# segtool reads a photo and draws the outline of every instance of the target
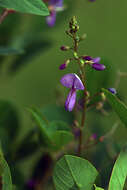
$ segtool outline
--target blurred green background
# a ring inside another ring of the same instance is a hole
[[[87,72],[88,82],[88,89],[93,93],[102,87],[108,88],[109,87],[114,87],[117,79],[117,74],[118,70],[125,72],[127,71],[127,56],[126,49],[127,39],[126,37],[127,31],[126,21],[127,13],[126,9],[127,5],[127,0],[118,1],[114,0],[96,0],[94,3],[87,0],[65,0],[65,10],[57,15],[56,25],[52,28],[50,28],[46,25],[44,17],[17,13],[9,15],[0,26],[0,46],[4,47],[9,46],[17,48],[22,48],[25,50],[25,54],[16,56],[0,56],[0,99],[8,100],[14,104],[20,114],[20,125],[21,127],[19,136],[23,136],[29,129],[31,124],[31,119],[28,112],[27,114],[26,108],[32,105],[42,107],[50,103],[55,103],[55,89],[64,73],[77,71],[77,66],[75,69],[74,65],[70,65],[65,71],[59,71],[59,67],[67,58],[71,56],[71,53],[62,52],[58,49],[62,45],[71,45],[71,41],[65,33],[65,29],[68,29],[68,23],[73,14],[77,17],[80,27],[80,34],[86,33],[87,37],[85,41],[80,43],[80,50],[83,54],[87,54],[94,57],[99,56],[102,58],[102,63],[106,64],[107,70],[103,72],[95,72],[90,70]],[[109,130],[116,120],[116,116],[113,114],[109,117],[105,119],[97,113],[91,114],[88,117],[88,121],[95,132],[99,130],[93,127],[98,125],[101,129],[101,122],[104,127],[102,132],[100,128],[100,134],[108,130]],[[124,102],[127,103],[126,95],[127,91],[126,87],[127,77],[123,77],[117,90],[119,95]],[[126,128],[122,127],[118,130],[118,134],[126,134]],[[119,140],[119,136],[116,135],[116,139]]]

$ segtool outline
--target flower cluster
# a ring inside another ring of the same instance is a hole
[[[44,0],[44,2],[48,2],[48,6],[50,13],[50,15],[46,17],[46,21],[49,27],[53,27],[55,24],[56,20],[56,16],[57,12],[63,10],[63,0]]]
[[[99,57],[94,58],[90,56],[79,56],[77,50],[79,42],[85,38],[83,38],[78,36],[77,33],[79,29],[79,27],[78,25],[75,17],[73,17],[69,23],[69,30],[65,32],[73,39],[73,43],[74,42],[72,47],[66,46],[62,46],[59,48],[63,51],[73,50],[73,58],[67,59],[64,63],[59,66],[59,69],[62,70],[66,68],[72,61],[76,61],[79,66],[81,79],[79,78],[77,74],[73,73],[70,73],[63,76],[60,81],[62,85],[68,88],[70,88],[70,91],[65,102],[65,109],[69,111],[72,111],[75,105],[76,99],[76,91],[79,90],[84,90],[84,92],[83,107],[85,103],[86,104],[87,100],[86,102],[87,93],[85,83],[86,83],[85,74],[85,67],[88,66],[97,71],[102,71],[106,69],[106,67],[105,65],[100,63],[101,58]],[[116,90],[114,88],[110,88],[108,89],[111,93],[116,94]]]

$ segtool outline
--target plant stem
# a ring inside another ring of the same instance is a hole
[[[80,66],[81,77],[83,84],[85,88],[84,90],[83,101],[83,109],[81,123],[80,132],[79,139],[78,150],[77,152],[78,156],[81,156],[83,143],[83,128],[85,124],[86,112],[86,87],[85,83],[86,83],[85,73],[84,64],[82,67],[82,64],[80,62],[80,58],[78,58],[79,68]],[[76,33],[73,34],[74,46],[74,50],[77,54],[78,50],[78,42],[76,37]]]
[[[78,151],[78,156],[81,156],[83,143],[83,129],[85,124],[86,114],[86,88],[85,88],[83,96],[83,109],[82,114],[81,125],[79,138]],[[80,68],[82,73],[81,76],[82,77],[82,81],[85,87],[85,74],[84,67],[83,69],[81,65]]]

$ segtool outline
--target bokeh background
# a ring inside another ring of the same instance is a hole
[[[101,88],[115,87],[117,79],[117,71],[126,72],[127,70],[127,55],[126,51],[127,37],[127,30],[126,21],[127,13],[126,9],[127,5],[127,0],[118,1],[114,0],[98,0],[91,2],[88,0],[65,0],[65,10],[57,15],[56,25],[52,28],[48,27],[45,22],[45,17],[17,13],[9,15],[0,26],[0,46],[3,47],[8,47],[6,46],[22,49],[24,49],[24,54],[18,55],[0,56],[0,99],[7,100],[12,103],[17,110],[20,123],[20,130],[18,135],[18,139],[22,139],[24,135],[28,132],[31,126],[31,119],[26,109],[31,106],[45,107],[45,106],[56,102],[56,95],[55,90],[59,83],[61,77],[64,73],[71,72],[77,72],[77,67],[71,64],[67,70],[61,71],[58,69],[60,64],[62,64],[67,58],[71,56],[71,53],[65,53],[60,51],[59,47],[62,45],[71,45],[71,41],[64,31],[68,28],[68,23],[73,14],[77,17],[80,27],[80,34],[86,33],[87,37],[85,41],[80,43],[80,51],[84,54],[90,55],[94,57],[99,56],[102,58],[102,62],[107,66],[107,70],[103,72],[95,72],[91,70],[87,70],[88,88],[91,93],[92,94]],[[109,130],[118,119],[113,112],[107,119],[97,111],[88,114],[87,122],[92,132],[102,135]],[[123,76],[117,89],[118,95],[126,104],[127,102],[127,97],[126,99],[127,90],[126,86],[127,82],[127,78]],[[126,141],[126,130],[120,122],[120,127],[115,134],[114,138],[120,145]],[[23,169],[24,176],[27,176],[28,171],[31,166],[30,163],[33,163],[32,159],[28,158],[27,162],[21,163],[21,168],[24,163],[24,171]],[[97,165],[96,161],[90,160]]]

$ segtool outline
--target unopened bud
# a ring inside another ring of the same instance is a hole
[[[59,68],[60,70],[64,70],[68,65],[70,62],[69,58],[68,60],[67,60],[62,64],[61,64]]]
[[[85,93],[87,98],[91,97],[90,96],[90,95],[89,91],[86,91]]]
[[[63,51],[66,51],[70,49],[70,47],[68,46],[62,46],[59,48]]]
[[[90,141],[93,141],[97,139],[97,134],[95,133],[90,136]]]
[[[106,99],[106,97],[104,93],[102,91],[101,96],[103,101],[107,100]]]
[[[98,102],[96,106],[96,109],[99,110],[103,108],[103,103],[102,102]]]
[[[80,41],[85,40],[87,36],[88,35],[84,33],[80,38]]]
[[[74,52],[74,56],[77,60],[79,58],[77,52]]]
[[[84,60],[80,59],[80,62],[83,67],[84,65]]]
[[[101,136],[99,139],[100,142],[103,142],[104,140],[104,136]]]

